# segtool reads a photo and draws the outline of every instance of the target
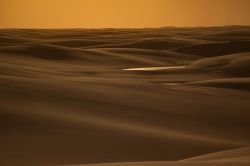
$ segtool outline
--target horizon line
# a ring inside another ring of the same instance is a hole
[[[225,27],[250,27],[250,24],[234,24],[230,25],[217,25],[205,26],[201,25],[197,26],[168,26],[150,27],[99,27],[101,28],[93,27],[94,28],[88,27],[71,27],[63,28],[59,27],[51,28],[47,28],[31,27],[32,28],[26,27],[6,27],[0,28],[2,30],[20,29],[21,30],[65,30],[76,29],[74,30],[81,29],[91,29],[95,30],[106,29],[155,29],[172,28],[208,28]]]

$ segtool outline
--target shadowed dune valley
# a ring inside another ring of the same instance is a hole
[[[214,165],[219,166],[250,166],[250,32],[250,28],[245,26],[227,26],[228,27],[194,28],[117,29],[91,29],[49,30],[14,29],[0,29],[0,121],[1,125],[0,150],[0,159],[1,165],[55,165],[88,166],[206,166]]]

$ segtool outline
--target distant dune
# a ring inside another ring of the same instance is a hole
[[[70,165],[93,166],[150,166],[246,166],[250,165],[250,102],[250,28],[242,26],[233,26],[229,27],[166,28],[152,29],[90,29],[46,30],[0,29],[0,165]]]
[[[104,41],[92,40],[84,39],[86,40],[80,39],[70,39],[68,40],[57,40],[50,43],[50,44],[62,46],[75,48],[84,47],[97,46],[111,43],[112,42]]]
[[[194,45],[176,49],[174,50],[177,52],[188,54],[211,57],[212,56],[217,56],[229,54],[244,52],[249,52],[250,50],[250,41],[228,41],[230,42],[212,43],[206,44]]]
[[[0,50],[1,53],[14,54],[19,54],[21,55],[34,57],[43,59],[54,60],[60,60],[73,58],[73,54],[71,54],[71,52],[65,48],[57,46],[48,45],[40,44],[35,44],[33,45],[15,46],[9,46],[1,47]]]

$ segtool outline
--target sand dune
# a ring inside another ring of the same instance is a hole
[[[245,147],[243,148],[235,149],[218,152],[213,153],[186,159],[179,161],[172,161],[145,162],[132,162],[116,163],[96,164],[85,164],[80,166],[111,166],[115,165],[128,166],[147,166],[151,165],[160,166],[197,166],[195,165],[204,166],[216,165],[220,166],[229,165],[245,166],[249,165],[250,155],[250,149],[249,147]]]
[[[5,36],[1,36],[0,39],[0,46],[17,45],[16,44],[24,43],[27,41],[24,39],[20,39],[12,37]]]
[[[246,78],[234,78],[218,79],[210,80],[200,81],[196,81],[188,83],[186,84],[191,85],[208,86],[215,87],[228,88],[239,89],[246,90],[250,90],[250,78],[248,77]]]
[[[186,54],[190,54],[208,57],[214,56],[218,56],[228,54],[238,53],[243,52],[249,52],[250,50],[250,42],[248,41],[228,41],[230,42],[216,43],[204,44],[188,46],[186,47],[175,49],[176,52],[184,53]]]
[[[250,148],[248,147],[242,147],[244,148],[235,149],[219,152],[204,155],[195,157],[193,158],[186,159],[185,161],[210,161],[208,160],[217,161],[228,161],[249,162],[250,160]]]
[[[16,46],[9,46],[1,47],[0,50],[1,53],[16,54],[18,54],[26,56],[30,56],[39,58],[43,59],[56,60],[60,60],[72,58],[74,57],[67,49],[62,47],[56,46],[47,45],[37,44],[38,45],[32,44],[34,45]]]
[[[250,31],[249,27],[232,26],[234,27],[189,28],[129,29],[103,29],[39,30],[11,29],[0,30],[0,145],[0,165],[78,165],[109,166],[113,165],[136,166],[158,165],[175,166],[208,166],[212,165],[225,166],[249,166],[250,127],[250,108],[249,52]],[[231,38],[237,38],[237,42],[232,42]]]
[[[245,163],[229,162],[191,162],[187,163],[169,162],[141,162],[136,163],[122,163],[104,164],[96,164],[90,165],[92,164],[84,165],[81,166],[85,166],[117,166],[115,165],[124,166],[153,166],[151,165],[158,166],[209,166],[213,165],[220,166],[236,166],[234,165],[241,166],[248,166],[249,163]]]
[[[189,44],[182,41],[182,42],[177,40],[177,41],[172,40],[172,41],[169,39],[148,39],[146,40],[138,41],[131,43],[120,45],[118,46],[121,48],[140,48],[145,49],[160,50],[164,50],[176,48],[181,47]]]
[[[249,68],[250,64],[250,53],[239,53],[237,54],[233,54],[221,56],[210,58],[204,58],[193,62],[189,67],[194,69],[211,71],[215,72],[219,72],[232,75],[241,76],[250,76]]]
[[[50,44],[62,46],[67,47],[77,48],[84,47],[96,46],[101,45],[108,44],[111,42],[105,41],[91,40],[75,39],[70,39],[72,40],[68,39],[70,40],[59,40],[51,42]]]

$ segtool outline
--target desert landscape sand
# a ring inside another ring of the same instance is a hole
[[[226,26],[220,27],[176,28],[172,27],[153,29],[61,29],[56,30],[36,29],[0,29],[0,35],[0,165],[36,165],[125,166],[250,166],[250,31],[250,27],[244,26]]]

